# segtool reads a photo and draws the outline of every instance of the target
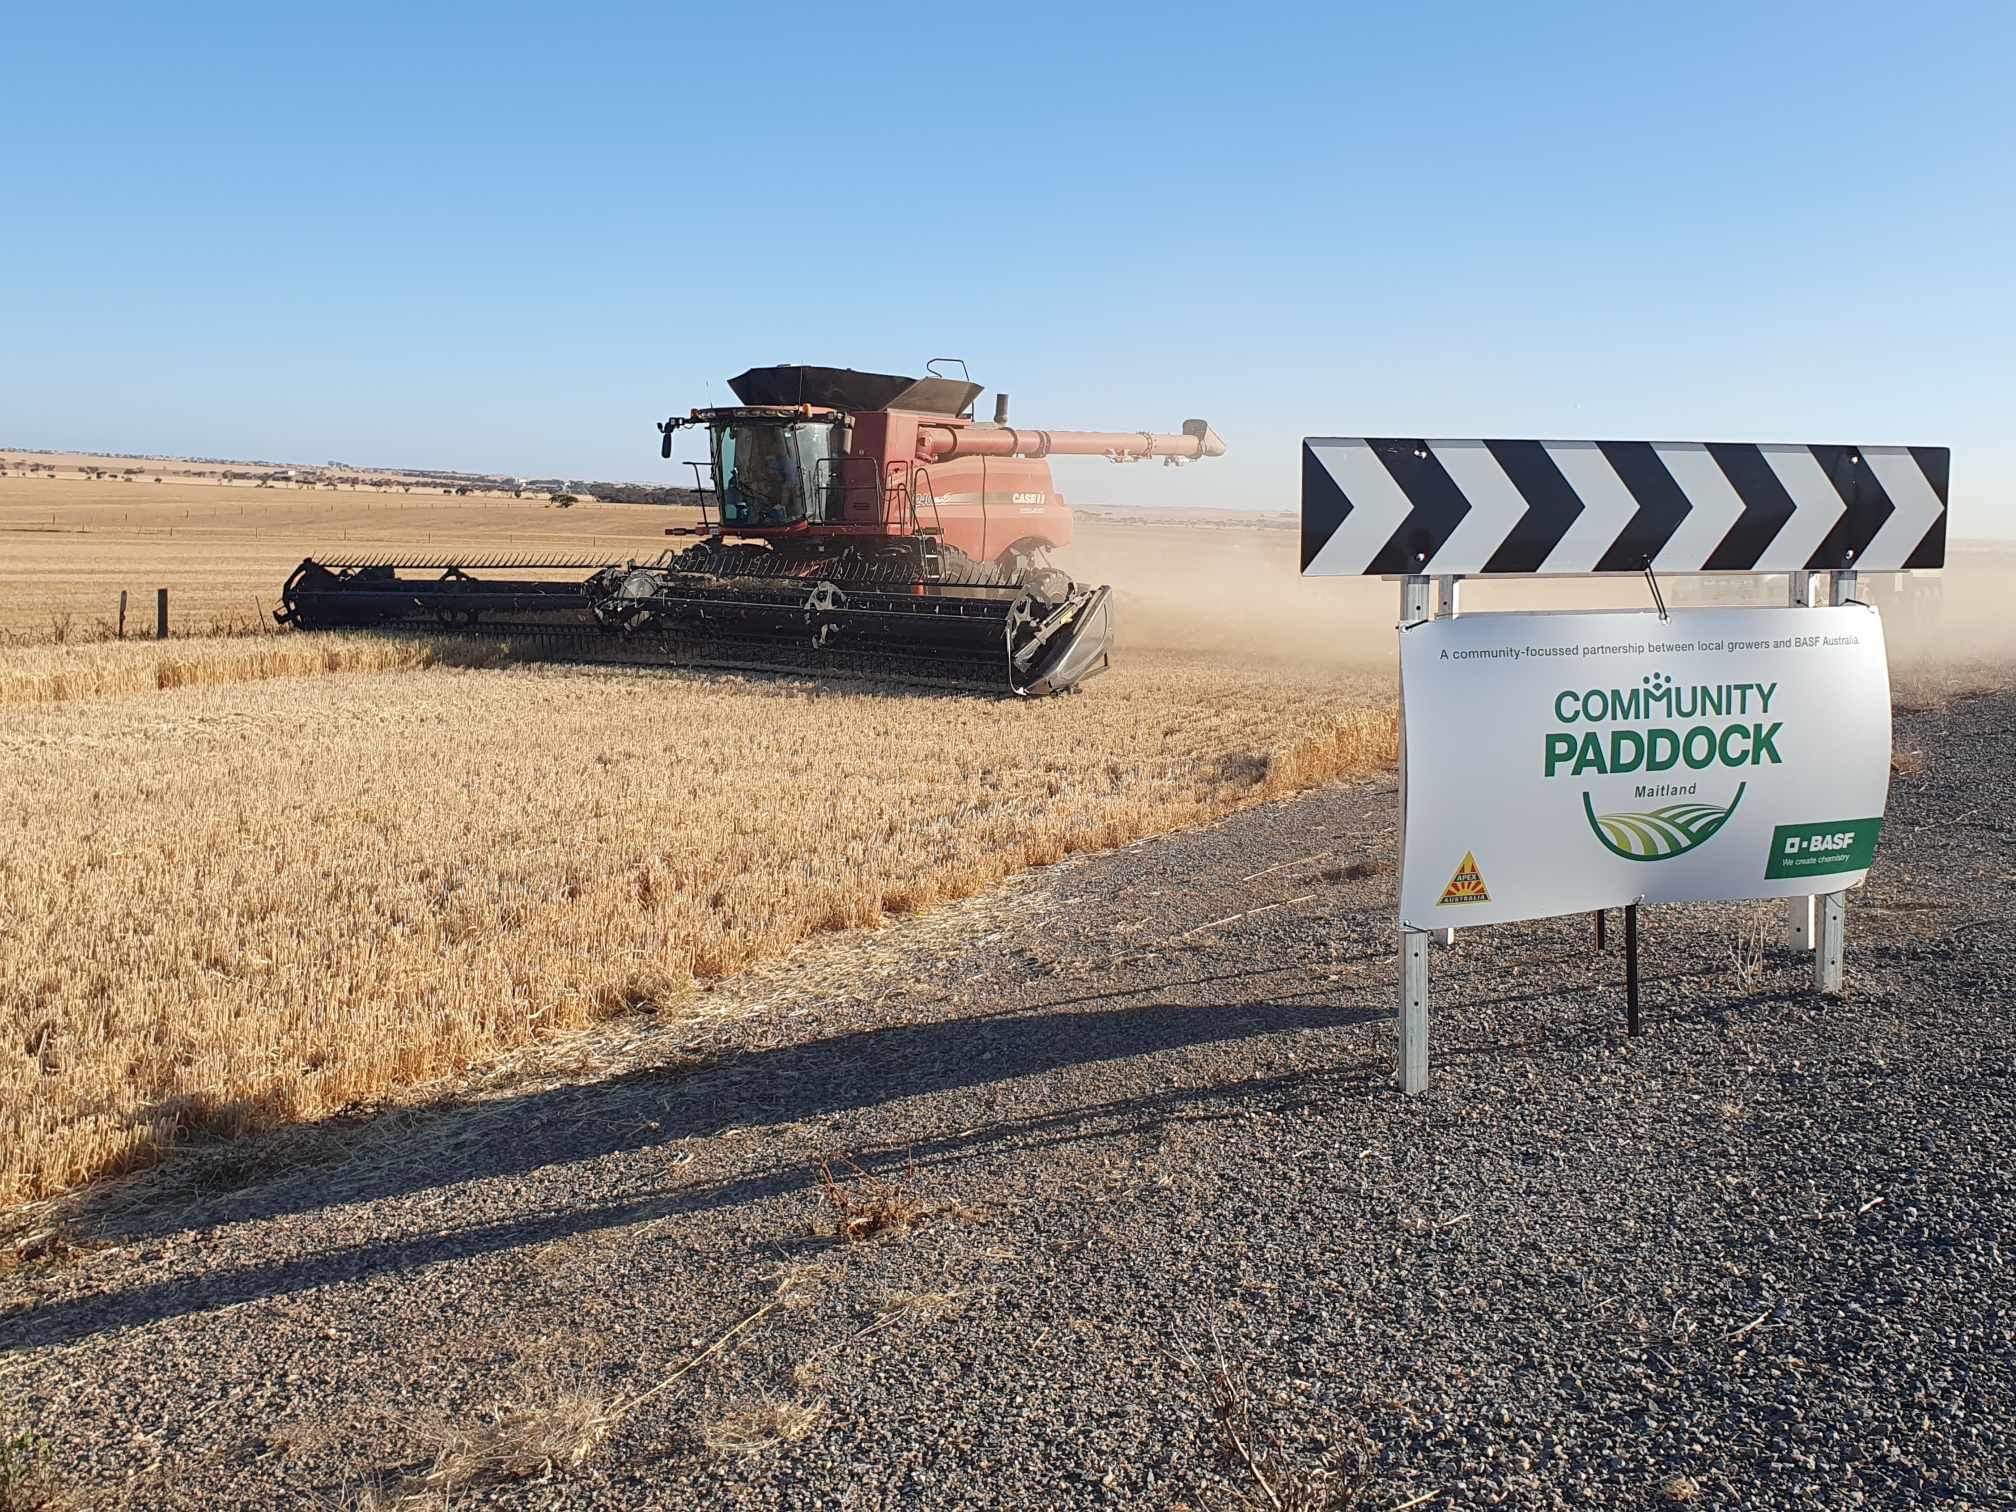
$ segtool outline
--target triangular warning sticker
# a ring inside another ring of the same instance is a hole
[[[1481,902],[1491,901],[1489,893],[1472,852],[1466,852],[1462,862],[1438,901],[1438,905]]]

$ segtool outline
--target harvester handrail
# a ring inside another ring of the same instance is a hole
[[[944,533],[944,524],[936,501],[935,490],[928,467],[913,462],[910,467],[913,523],[916,519],[915,496],[917,482],[920,477],[930,503],[936,532],[942,537]]]
[[[695,491],[701,516],[701,528],[711,530],[712,526],[708,516],[707,500],[710,493],[718,493],[718,484],[714,477],[714,462],[709,459],[688,459],[686,465],[694,469],[695,479]],[[702,468],[707,471],[703,477]]]

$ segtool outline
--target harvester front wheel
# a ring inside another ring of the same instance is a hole
[[[1041,597],[1057,603],[1068,595],[1073,585],[1069,575],[1054,566],[1049,558],[1049,543],[1037,538],[1025,538],[1006,549],[996,561],[1005,581],[1031,589]]]
[[[1002,572],[1002,579],[1053,603],[1061,603],[1070,596],[1070,575],[1050,564],[1050,544],[1044,540],[1019,540],[993,560]]]
[[[1049,568],[1048,543],[1038,538],[1024,538],[1003,550],[995,562],[1011,582],[1024,574]]]

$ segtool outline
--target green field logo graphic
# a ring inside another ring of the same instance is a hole
[[[1584,808],[1591,829],[1606,848],[1620,857],[1641,862],[1671,859],[1695,849],[1714,836],[1736,810],[1748,785],[1740,783],[1735,797],[1725,806],[1696,802],[1677,803],[1646,812],[1629,812],[1597,816],[1588,791],[1584,792]]]

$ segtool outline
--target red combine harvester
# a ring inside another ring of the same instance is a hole
[[[1178,461],[1223,455],[1223,443],[1202,420],[1185,421],[1180,433],[1048,431],[1010,427],[1002,395],[990,424],[972,418],[980,385],[934,374],[921,379],[809,366],[756,367],[729,381],[738,405],[697,410],[659,425],[665,458],[680,428],[705,427],[710,461],[698,464],[703,524],[666,531],[699,539],[647,562],[443,555],[392,560],[308,558],[288,578],[276,620],[304,628],[381,627],[484,635],[584,659],[887,677],[1036,696],[1065,691],[1107,665],[1112,633],[1109,587],[1078,585],[1049,563],[1048,550],[1068,544],[1072,522],[1044,459],[1056,454]],[[520,572],[594,568],[585,581],[475,575],[498,567]]]

